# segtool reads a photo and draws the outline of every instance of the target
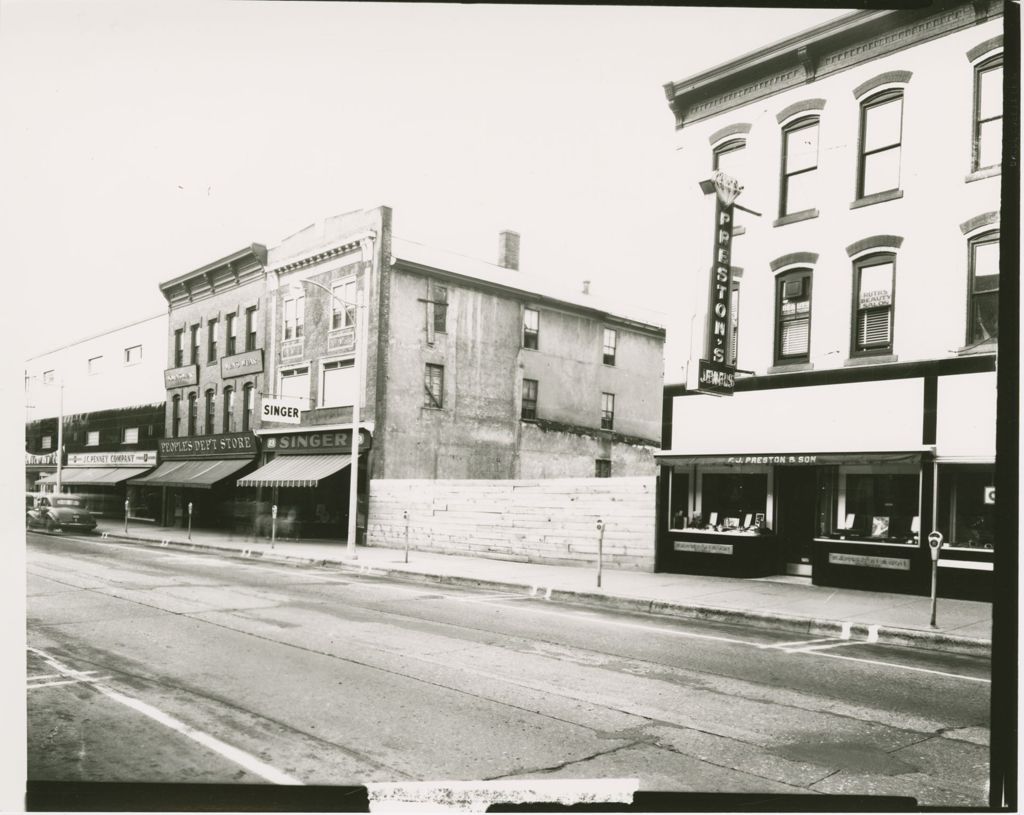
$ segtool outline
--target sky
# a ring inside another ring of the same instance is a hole
[[[687,232],[680,215],[680,178],[673,121],[662,86],[842,13],[834,10],[657,7],[561,6],[79,0],[0,0],[0,224],[6,272],[21,293],[7,301],[4,325],[15,326],[23,359],[166,310],[157,285],[257,241],[268,246],[323,217],[384,204],[393,207],[396,235],[485,260],[496,261],[499,230],[512,229],[522,234],[521,268],[574,286],[589,278],[592,293],[664,312],[668,329],[666,380],[673,381],[682,316],[690,314],[674,259]]]

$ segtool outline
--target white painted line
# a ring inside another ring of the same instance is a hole
[[[810,640],[779,643],[767,643],[758,645],[759,648],[766,649],[772,648],[777,649],[784,649],[792,647],[809,645],[819,643],[834,642],[834,638],[822,638]]]
[[[87,678],[75,679],[71,679],[34,684],[32,683],[27,683],[27,690],[72,684],[89,683],[112,678],[108,676],[102,677]]]
[[[991,684],[991,679],[975,677],[906,665],[882,661],[847,656],[828,652],[810,651],[793,651],[792,653],[851,661],[891,668],[942,676],[987,684]]]
[[[843,640],[847,640],[851,638],[852,622],[843,622],[840,637]]]
[[[58,673],[54,674],[38,675],[26,678],[29,683],[33,682],[60,678],[66,675],[63,674]],[[97,671],[85,671],[80,673],[83,675],[99,673]]]
[[[52,656],[29,646],[27,650],[37,655],[62,674],[88,683],[95,689],[109,698],[120,703],[189,738],[256,775],[272,783],[287,785],[302,785],[301,781],[261,761],[255,757],[185,723],[142,701],[126,695],[87,677],[60,662]]]
[[[804,653],[818,651],[837,647],[841,647],[855,645],[861,645],[865,642],[850,640],[845,641],[834,641],[830,643],[821,645],[812,645],[804,648],[784,649],[786,653],[795,653],[799,652]]]
[[[879,636],[879,625],[875,624],[868,626],[868,632],[867,643],[877,643]]]

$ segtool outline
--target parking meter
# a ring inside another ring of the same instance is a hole
[[[278,508],[276,504],[272,504],[271,509],[272,522],[271,529],[271,548],[274,548],[276,541],[276,520],[278,512]]]
[[[938,531],[934,531],[928,534],[928,543],[930,551],[932,563],[931,596],[931,616],[930,625],[936,628],[937,585],[937,578],[939,554],[943,539],[942,533]]]
[[[272,517],[272,518],[276,519],[278,513],[278,509],[277,505],[272,505],[271,511]]]
[[[188,540],[191,540],[191,532],[193,509],[193,502],[189,501],[187,506],[188,516]]]
[[[941,532],[937,531],[933,531],[928,536],[928,541],[931,557],[933,562],[938,562],[940,550],[943,540],[943,536]]]
[[[128,530],[129,509],[131,503],[127,498],[124,503],[124,511],[125,509],[124,518],[124,530],[126,534]]]
[[[598,559],[597,582],[597,586],[601,588],[602,578],[603,554],[603,540],[604,524],[603,520],[599,518],[596,523],[599,537],[598,540]]]

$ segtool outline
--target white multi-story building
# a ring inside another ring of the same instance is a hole
[[[692,238],[682,268],[692,271],[696,319],[686,381],[665,389],[672,435],[660,457],[663,469],[659,530],[659,568],[741,575],[795,574],[826,584],[927,592],[931,567],[926,540],[934,529],[944,534],[939,585],[944,593],[976,596],[989,590],[995,546],[996,364],[999,316],[1003,23],[1001,4],[979,0],[900,10],[855,12],[665,87],[676,122]],[[718,169],[742,183],[732,234],[730,361],[737,369],[733,394],[717,397],[698,392],[698,359],[708,357],[698,332],[709,298],[714,200],[698,186]]]
[[[74,342],[25,361],[24,376],[26,415],[26,487],[27,491],[58,489],[58,458],[62,466],[59,487],[62,491],[86,492],[95,498],[93,508],[103,512],[122,513],[128,479],[149,469],[156,463],[157,439],[163,436],[164,387],[163,376],[167,326],[166,312]],[[134,503],[141,515],[152,510],[151,502],[141,498]],[[57,432],[63,418],[62,433]]]

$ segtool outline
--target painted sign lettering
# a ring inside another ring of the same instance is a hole
[[[730,365],[731,327],[731,301],[732,279],[731,254],[734,208],[733,202],[742,189],[737,180],[717,171],[714,176],[716,200],[713,256],[709,295],[705,356],[700,362],[698,390],[719,395],[729,395],[733,394],[735,368]]]
[[[261,348],[229,356],[221,358],[221,374],[223,378],[228,378],[263,372],[263,353]]]
[[[127,466],[137,467],[148,466],[154,466],[157,462],[157,450],[149,451],[117,452],[83,453],[69,453],[67,457],[67,466],[71,467],[80,466],[106,466],[110,467]]]
[[[255,435],[251,431],[239,433],[174,439],[158,440],[159,453],[161,460],[174,459],[218,458],[253,458],[258,451]]]
[[[275,422],[293,424],[298,424],[301,422],[300,413],[300,408],[293,404],[279,400],[271,399],[265,399],[262,404],[262,417],[263,421]]]
[[[732,544],[701,542],[686,541],[674,541],[674,547],[675,551],[716,554],[732,555],[734,548]]]
[[[905,558],[891,558],[834,552],[829,552],[829,563],[833,564],[906,571],[910,571],[910,560]]]
[[[350,453],[352,441],[350,429],[343,430],[280,434],[266,437],[264,443],[267,450],[273,450],[280,454],[337,453]],[[372,444],[371,434],[364,428],[359,429],[359,453],[368,451]]]
[[[164,371],[165,387],[167,389],[184,386],[195,385],[198,383],[198,366],[194,365],[189,365],[176,368],[167,369]]]

